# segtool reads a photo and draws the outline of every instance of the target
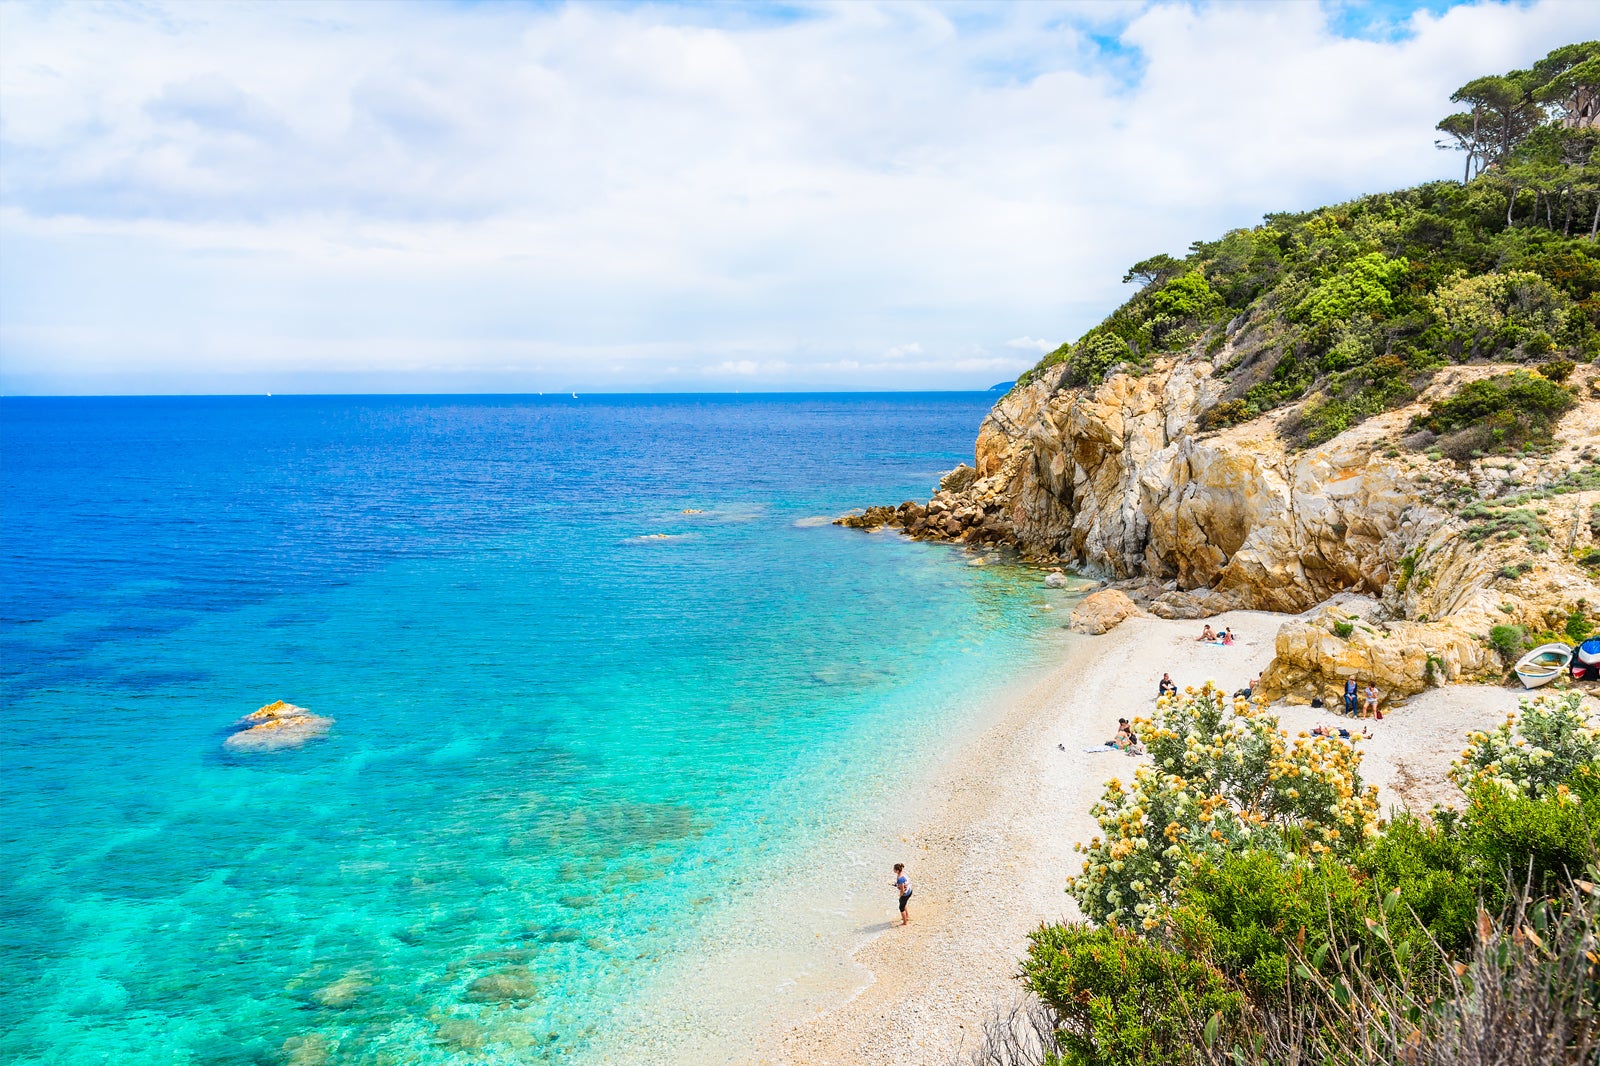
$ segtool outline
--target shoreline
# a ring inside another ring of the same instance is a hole
[[[774,1018],[760,1044],[730,1061],[756,1066],[946,1066],[977,1046],[984,1018],[1015,1001],[1022,990],[1014,978],[1030,931],[1044,923],[1081,917],[1063,884],[1080,862],[1071,848],[1098,830],[1088,811],[1112,776],[1130,777],[1146,761],[1115,752],[1091,754],[1082,750],[1110,736],[1118,718],[1150,713],[1161,673],[1168,670],[1181,688],[1213,679],[1227,691],[1242,687],[1271,661],[1278,627],[1293,615],[1235,610],[1205,621],[1235,628],[1242,639],[1230,648],[1195,642],[1199,622],[1163,620],[1142,614],[1102,636],[1078,638],[1063,660],[1009,699],[986,724],[931,773],[921,807],[901,837],[915,891],[910,927],[899,927],[886,873],[881,903],[882,926],[852,952],[849,962],[867,971],[868,980],[852,994],[799,1017]],[[1363,745],[1363,779],[1378,786],[1381,806],[1421,809],[1459,795],[1444,773],[1470,729],[1497,725],[1525,692],[1493,686],[1459,685],[1415,695],[1391,709]],[[1272,708],[1289,734],[1342,720],[1329,709],[1279,705]]]

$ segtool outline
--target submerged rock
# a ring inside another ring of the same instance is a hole
[[[324,736],[334,723],[333,719],[315,715],[304,708],[278,700],[263,707],[239,720],[236,725],[243,727],[223,741],[224,749],[235,752],[258,752],[300,747],[309,741]]]
[[[316,990],[311,993],[311,999],[317,1005],[326,1009],[342,1010],[353,1006],[359,998],[372,987],[372,983],[362,974],[352,973]]]
[[[517,1004],[529,1002],[537,995],[537,986],[532,972],[525,966],[511,966],[475,979],[468,986],[464,997],[468,1002]]]

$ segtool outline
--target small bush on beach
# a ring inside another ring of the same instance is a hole
[[[1493,784],[1512,794],[1537,799],[1552,796],[1580,771],[1600,764],[1600,726],[1584,712],[1580,693],[1570,692],[1560,697],[1545,695],[1520,700],[1518,712],[1492,731],[1475,731],[1467,735],[1468,746],[1452,766],[1451,776],[1464,791],[1481,784]]]
[[[1234,851],[1254,849],[1303,860],[1328,851],[1350,852],[1377,823],[1375,789],[1363,790],[1358,772],[1359,756],[1351,745],[1338,738],[1301,736],[1291,742],[1273,716],[1243,698],[1232,698],[1210,684],[1159,700],[1152,718],[1135,720],[1134,727],[1150,753],[1153,766],[1140,768],[1131,787],[1113,779],[1092,812],[1104,833],[1079,849],[1086,855],[1081,873],[1068,881],[1068,889],[1086,915],[1096,920],[1153,926],[1184,871]]]

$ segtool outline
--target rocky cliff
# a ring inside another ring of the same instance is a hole
[[[1094,387],[1066,388],[1047,378],[1021,385],[1001,400],[981,425],[974,466],[957,468],[926,504],[910,502],[842,520],[853,527],[896,525],[918,538],[1014,546],[1030,559],[1061,562],[1113,583],[1158,616],[1196,618],[1239,607],[1297,613],[1278,634],[1276,660],[1262,680],[1270,696],[1301,700],[1332,693],[1347,676],[1374,677],[1391,696],[1504,669],[1487,636],[1496,625],[1521,625],[1530,633],[1562,628],[1571,614],[1600,609],[1600,549],[1600,370],[1578,367],[1569,381],[1580,402],[1558,422],[1554,447],[1539,454],[1481,458],[1462,464],[1407,445],[1416,415],[1469,380],[1507,371],[1507,366],[1454,366],[1439,371],[1413,404],[1375,416],[1314,448],[1297,446],[1287,431],[1301,405],[1283,407],[1240,425],[1208,431],[1206,414],[1221,402],[1226,386],[1198,346],[1186,354],[1167,357],[1142,374],[1116,373]]]

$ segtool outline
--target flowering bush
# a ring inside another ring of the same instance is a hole
[[[1580,770],[1600,763],[1600,725],[1583,709],[1581,694],[1572,692],[1560,697],[1546,695],[1520,700],[1519,711],[1494,730],[1468,733],[1468,747],[1451,767],[1451,776],[1465,792],[1487,783],[1534,800],[1554,795],[1577,803],[1566,784]]]
[[[1155,764],[1139,770],[1131,787],[1113,779],[1092,811],[1103,833],[1078,848],[1086,857],[1081,875],[1068,879],[1068,888],[1086,915],[1098,921],[1136,922],[1153,929],[1162,908],[1171,901],[1180,874],[1235,852],[1254,848],[1290,859],[1328,852],[1350,853],[1377,825],[1376,788],[1362,789],[1358,772],[1359,755],[1351,745],[1337,738],[1301,736],[1291,743],[1272,715],[1242,699],[1231,699],[1210,684],[1159,700],[1153,718],[1134,722]]]

